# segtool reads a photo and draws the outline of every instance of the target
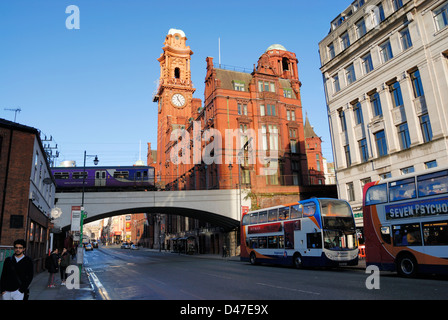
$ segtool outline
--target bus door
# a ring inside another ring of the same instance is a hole
[[[97,170],[95,173],[95,186],[97,187],[102,186],[106,186],[106,171],[104,170]]]

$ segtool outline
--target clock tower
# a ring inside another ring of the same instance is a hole
[[[192,114],[192,105],[197,105],[196,99],[193,99],[194,88],[191,79],[190,63],[193,52],[186,44],[187,39],[185,34],[182,30],[170,29],[165,39],[162,55],[157,59],[160,64],[160,74],[159,85],[153,101],[158,103],[158,129],[157,152],[157,168],[156,175],[159,182],[163,184],[171,182],[177,178],[173,164],[170,159],[170,151],[171,147],[170,138],[171,133],[176,129],[181,129],[185,128]]]

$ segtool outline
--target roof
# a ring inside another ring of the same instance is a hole
[[[186,37],[186,36],[183,30],[171,28],[168,32],[168,35],[173,35],[178,34],[182,37]]]
[[[216,78],[220,80],[221,80],[221,87],[224,89],[234,90],[234,82],[243,82],[245,85],[245,91],[248,91],[248,86],[250,82],[252,79],[252,75],[248,73],[241,72],[222,69],[215,69],[216,71]]]
[[[274,44],[270,46],[266,49],[265,53],[266,52],[272,50],[277,50],[288,51],[285,47],[279,44]]]
[[[304,132],[305,138],[319,137],[315,132],[313,127],[310,123],[307,114],[306,117],[304,128]]]
[[[38,135],[39,131],[36,128],[20,124],[16,122],[9,121],[5,119],[0,118],[0,125],[1,127],[5,127],[17,130],[29,132]]]

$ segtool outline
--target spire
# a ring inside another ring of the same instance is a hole
[[[308,118],[307,111],[306,113],[306,118],[305,122],[304,129],[305,138],[319,137],[315,132],[313,126],[311,126],[311,125]]]

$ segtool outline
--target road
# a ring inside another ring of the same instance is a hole
[[[144,249],[138,250],[121,249],[113,247],[101,247],[85,253],[85,267],[97,293],[97,299],[116,300],[224,300],[228,301],[253,300],[405,300],[413,299],[424,300],[448,300],[448,278],[422,277],[415,279],[403,279],[392,273],[382,273],[378,279],[379,289],[368,289],[365,282],[371,274],[366,274],[364,270],[347,268],[335,270],[305,269],[301,270],[285,267],[261,265],[253,266],[247,263],[220,259],[207,259],[164,252],[157,252]]]

